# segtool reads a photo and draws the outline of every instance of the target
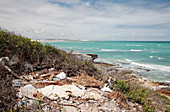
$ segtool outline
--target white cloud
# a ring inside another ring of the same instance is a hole
[[[49,38],[77,39],[102,40],[132,40],[132,39],[136,40],[149,39],[153,40],[154,39],[160,39],[157,37],[166,37],[166,40],[170,40],[170,36],[169,29],[165,28],[160,29],[158,28],[147,27],[148,25],[152,26],[153,25],[159,27],[159,24],[170,24],[170,8],[162,8],[159,10],[154,9],[150,9],[140,6],[130,6],[127,4],[113,3],[109,2],[99,1],[93,5],[89,2],[85,2],[80,0],[29,0],[30,1],[22,0],[5,0],[0,2],[0,26],[7,29],[12,30],[25,36],[33,38],[40,38],[44,39]],[[63,5],[57,4],[58,2],[63,3]],[[71,7],[64,5],[71,5]],[[139,1],[138,4],[142,4]]]

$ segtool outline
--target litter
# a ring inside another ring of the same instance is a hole
[[[51,74],[49,78],[49,81],[52,81],[54,74]]]
[[[63,72],[62,71],[59,75],[58,73],[56,77],[60,79],[65,79],[66,78],[66,74]]]
[[[13,80],[13,86],[18,88],[22,86],[19,80]]]
[[[37,93],[37,89],[35,88],[30,84],[27,85],[23,87],[21,87],[21,91],[23,95],[29,98],[35,99],[36,98],[32,96],[34,95],[32,94]]]
[[[108,87],[105,86],[108,84],[104,84],[106,85],[101,89],[103,92],[112,92],[112,90]]]
[[[67,97],[71,94],[73,96],[79,97],[79,96],[81,97],[84,93],[85,92],[77,87],[78,86],[72,85],[65,85],[61,86],[55,85],[48,85],[50,86],[46,86],[43,88],[37,90],[42,93],[44,95],[53,100],[55,100],[59,98],[59,97],[62,98],[69,98]]]

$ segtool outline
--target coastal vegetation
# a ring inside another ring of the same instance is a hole
[[[92,62],[88,61],[82,61],[78,59],[70,53],[70,54],[66,53],[65,51],[61,50],[49,45],[44,45],[41,43],[37,41],[33,41],[30,39],[7,31],[1,30],[0,31],[0,57],[9,57],[9,59],[15,58],[16,61],[19,61],[15,64],[10,64],[8,65],[14,73],[16,73],[20,76],[24,74],[28,74],[37,70],[49,69],[50,68],[55,68],[59,71],[63,71],[64,72],[69,76],[77,76],[81,74],[82,72],[91,76],[98,80],[102,81],[103,79],[104,74],[98,69],[94,66]],[[117,78],[117,80],[113,83],[112,83],[114,87],[113,90],[121,92],[125,95],[125,98],[133,102],[138,103],[142,106],[144,111],[149,112],[154,112],[156,108],[154,107],[158,105],[158,102],[161,102],[160,107],[159,105],[160,110],[166,111],[168,112],[169,108],[167,105],[169,105],[169,99],[166,98],[154,91],[137,85],[127,81]],[[7,111],[14,107],[17,101],[15,97],[16,92],[14,88],[12,86],[12,75],[7,71],[0,64],[0,88],[2,91],[0,94],[0,108],[3,108],[2,112],[3,111]],[[8,82],[8,84],[5,83]]]
[[[37,41],[32,41],[31,39],[24,37],[20,36],[22,35],[17,35],[8,31],[0,30],[0,57],[7,57],[12,58],[12,56],[16,55],[18,59],[19,62],[17,66],[13,67],[13,69],[16,73],[20,74],[24,71],[28,72],[28,73],[33,71],[35,70],[39,70],[44,68],[48,68],[55,67],[59,69],[57,70],[62,70],[70,75],[74,75],[74,76],[78,75],[80,71],[84,71],[91,76],[95,76],[100,74],[90,61],[80,61],[74,58],[76,57],[73,56],[68,54],[67,55],[65,51],[61,50],[49,45],[44,45],[41,43]],[[32,65],[33,66],[31,70],[24,70],[24,65],[26,62]]]
[[[148,98],[148,91],[147,93],[146,89],[136,86],[131,86],[133,85],[129,86],[125,81],[121,80],[117,80],[115,86],[114,84],[115,90],[120,91],[124,93],[127,99],[132,100],[134,102],[136,102],[142,105],[143,105],[143,110],[147,112],[154,112],[154,109],[153,109],[151,100]]]

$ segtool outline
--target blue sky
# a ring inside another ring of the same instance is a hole
[[[140,41],[170,41],[170,0],[0,0],[0,27],[4,28],[30,38],[35,39],[69,39],[92,40],[108,40],[135,41],[139,40]]]

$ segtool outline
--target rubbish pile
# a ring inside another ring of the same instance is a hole
[[[68,77],[69,75],[61,71],[57,71],[55,68],[45,69],[44,69],[40,71],[36,71],[28,74],[24,74],[20,76],[13,72],[9,67],[4,64],[5,69],[9,71],[16,79],[13,80],[13,85],[17,90],[17,96],[18,102],[17,107],[26,108],[28,112],[29,110],[33,111],[54,112],[61,112],[59,111],[66,112],[107,112],[114,111],[118,112],[127,111],[135,111],[142,110],[142,107],[137,104],[132,103],[125,100],[125,98],[121,92],[115,92],[111,86],[113,85],[111,81],[115,80],[110,77],[105,81],[104,82],[97,80],[93,77],[89,76],[85,71],[83,71],[77,76],[72,76]]]
[[[68,75],[61,71],[57,71],[53,68],[46,70],[38,71],[35,73],[31,73],[28,75],[20,76],[20,79],[15,79],[13,82],[13,86],[15,86],[18,90],[17,94],[18,100],[18,106],[22,106],[28,108],[37,108],[38,105],[42,111],[47,112],[55,111],[72,112],[94,112],[113,111],[117,111],[128,110],[131,108],[130,107],[126,101],[122,106],[121,101],[120,100],[117,104],[117,99],[112,97],[111,96],[111,92],[115,92],[108,87],[110,86],[107,86],[109,82],[105,83],[99,81],[91,77],[84,73],[80,73],[80,76],[72,77],[68,77],[66,76]]]

